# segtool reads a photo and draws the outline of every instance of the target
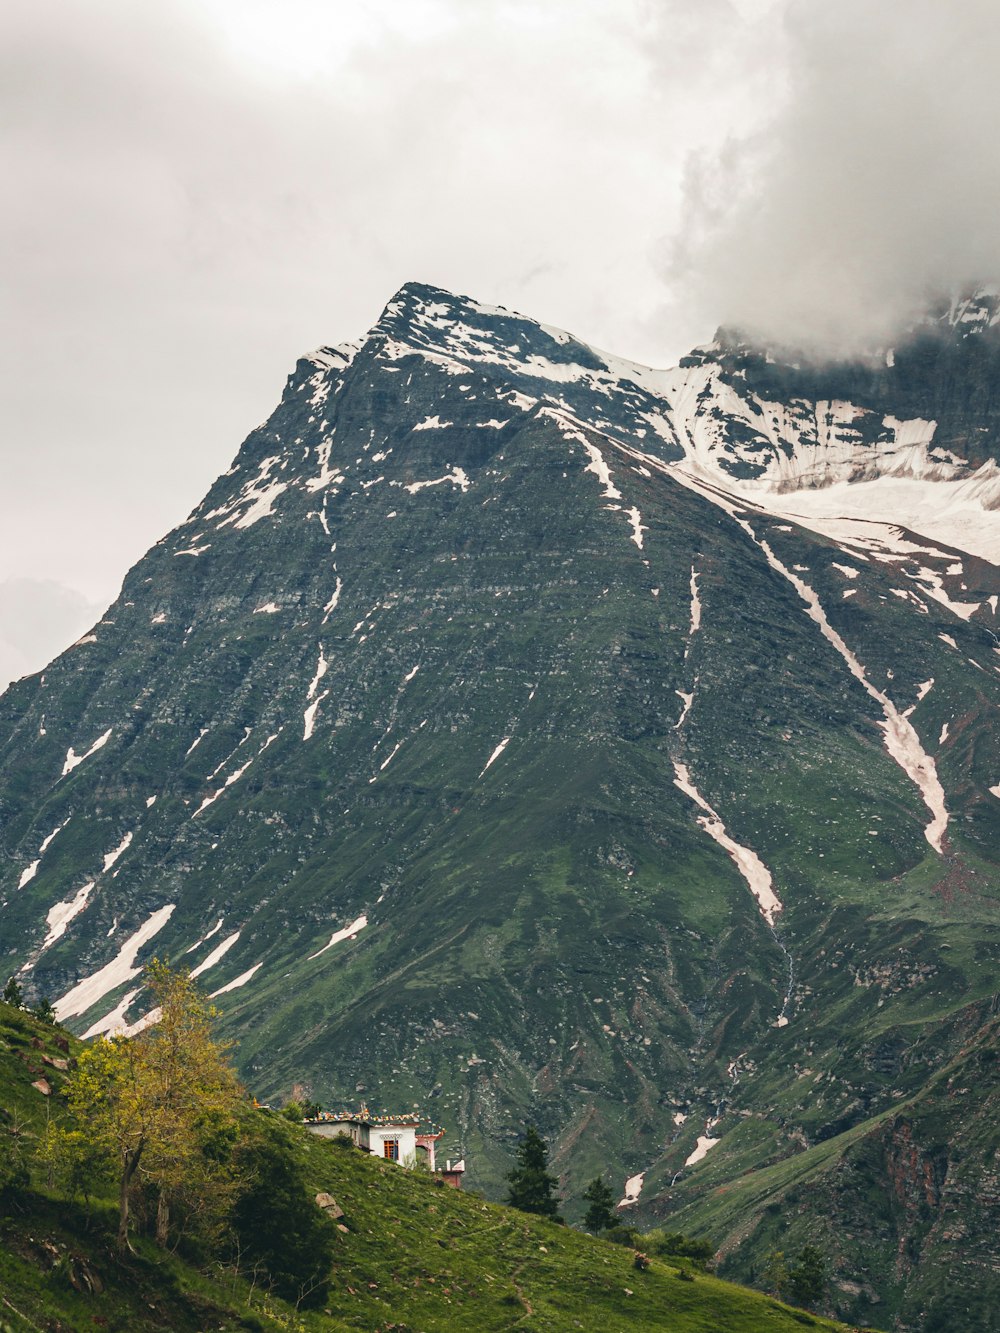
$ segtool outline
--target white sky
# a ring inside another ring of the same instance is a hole
[[[194,506],[254,425],[270,411],[297,356],[316,345],[360,336],[402,282],[420,279],[524,312],[628,358],[667,365],[726,321],[757,311],[799,330],[804,302],[782,300],[790,253],[813,255],[812,237],[835,198],[882,199],[880,168],[940,120],[933,147],[962,196],[996,165],[998,7],[989,0],[837,0],[454,0],[7,0],[0,17],[5,304],[3,485],[0,489],[0,680],[44,664],[57,621],[71,640],[115,594],[126,568]],[[851,284],[835,273],[834,291],[851,290],[850,318],[883,270],[888,224],[877,206],[862,217],[880,239]],[[861,147],[855,194],[812,164],[805,205],[794,195],[813,142],[849,177],[852,145]],[[947,130],[978,114],[984,118],[956,175]],[[893,197],[910,208],[921,157],[905,153]],[[928,59],[979,91],[954,98],[929,76]],[[22,608],[32,593],[53,612],[45,645]],[[829,306],[830,289],[803,268],[807,313]],[[925,250],[956,234],[948,208],[936,207]],[[997,201],[987,192],[990,240],[973,253],[980,268],[991,256]]]

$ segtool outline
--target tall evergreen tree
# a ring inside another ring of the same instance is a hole
[[[812,1308],[821,1301],[825,1292],[827,1281],[826,1265],[822,1254],[814,1245],[806,1244],[798,1255],[796,1265],[788,1270],[786,1288],[787,1298],[795,1304]]]
[[[620,1220],[614,1210],[614,1197],[610,1189],[599,1175],[591,1181],[583,1192],[583,1200],[589,1204],[583,1223],[585,1229],[593,1234],[620,1226]]]
[[[18,1008],[22,1007],[22,994],[20,986],[15,976],[11,976],[6,983],[2,996],[3,1001]]]
[[[553,1192],[559,1179],[548,1172],[548,1152],[546,1144],[533,1125],[528,1125],[524,1139],[517,1149],[518,1165],[507,1174],[509,1188],[506,1203],[523,1211],[547,1217],[557,1221],[561,1220],[558,1211],[559,1201]]]

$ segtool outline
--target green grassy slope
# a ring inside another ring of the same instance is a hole
[[[165,1329],[194,1333],[204,1329],[393,1330],[618,1329],[670,1329],[674,1333],[781,1333],[806,1327],[833,1330],[844,1327],[699,1272],[684,1281],[685,1261],[653,1261],[645,1272],[635,1270],[632,1251],[445,1187],[436,1181],[319,1139],[269,1113],[253,1112],[267,1132],[292,1143],[312,1187],[333,1193],[344,1212],[328,1303],[322,1311],[298,1312],[218,1267],[203,1271],[138,1239],[135,1255],[119,1261],[112,1253],[114,1210],[110,1199],[96,1199],[89,1210],[56,1197],[33,1172],[32,1185],[3,1200],[0,1216],[0,1329],[60,1332],[97,1328],[132,1332]],[[59,1086],[64,1074],[45,1060],[65,1060],[61,1032],[0,1004],[0,1111],[7,1153],[14,1138],[28,1148],[49,1115],[60,1115]],[[37,1075],[48,1078],[53,1093],[47,1098],[30,1085]]]

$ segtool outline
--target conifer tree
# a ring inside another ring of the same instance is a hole
[[[582,1196],[589,1206],[584,1218],[584,1229],[594,1234],[620,1226],[620,1220],[614,1210],[614,1198],[612,1192],[599,1175],[589,1183]]]
[[[821,1301],[825,1291],[827,1279],[825,1262],[823,1256],[817,1247],[807,1243],[798,1254],[795,1266],[788,1269],[786,1285],[787,1298],[795,1304],[811,1308]]]
[[[22,1007],[22,994],[21,989],[16,977],[11,976],[6,983],[2,996],[4,1002],[18,1008]]]
[[[518,1165],[507,1174],[509,1188],[506,1202],[522,1211],[548,1217],[555,1221],[560,1221],[558,1210],[559,1201],[553,1192],[559,1179],[548,1172],[548,1152],[546,1144],[533,1125],[528,1125],[525,1136],[517,1151]]]

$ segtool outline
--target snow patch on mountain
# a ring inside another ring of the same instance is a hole
[[[674,725],[675,730],[682,728],[693,704],[695,693],[693,689],[691,692],[686,692],[676,689],[675,692],[681,699],[683,705],[681,713],[677,721]]]
[[[362,914],[351,924],[333,933],[328,943],[315,953],[309,956],[309,961],[320,956],[336,944],[348,938],[353,938],[368,925],[368,919],[366,914]]]
[[[265,752],[281,732],[279,727],[279,733],[275,733],[267,738],[256,754],[226,778],[222,786],[205,798],[190,818],[195,818],[212,805],[225,791],[239,780],[250,767],[256,759]],[[219,770],[218,767],[210,777],[214,777]],[[248,738],[244,736],[244,741]]]
[[[128,848],[133,840],[133,834],[130,830],[124,837],[118,846],[104,856],[103,873],[107,873],[115,864]]]
[[[209,994],[209,999],[213,999],[243,987],[251,980],[263,965],[263,959],[231,981]]]
[[[442,429],[454,426],[454,422],[446,421],[442,421],[438,415],[434,415],[426,418],[412,427],[412,431],[416,432],[431,429]]]
[[[645,1172],[640,1172],[626,1179],[624,1186],[624,1196],[616,1206],[620,1208],[638,1203],[642,1188]]]
[[[190,953],[197,949],[202,944],[213,938],[221,928],[224,922],[224,917],[220,917],[213,928],[192,945],[185,950],[185,954]]]
[[[398,752],[404,741],[399,741],[385,760],[382,761],[379,766],[379,771],[383,771],[389,764]]]
[[[81,887],[71,899],[57,903],[48,910],[46,917],[48,932],[41,946],[43,952],[64,935],[71,921],[83,911],[95,886],[94,881],[90,881]]]
[[[134,964],[140,949],[163,928],[175,910],[177,904],[167,904],[153,912],[143,925],[129,937],[112,960],[90,976],[80,981],[55,1002],[56,1017],[61,1022],[84,1013],[112,990],[137,976],[142,969]]]
[[[441,477],[407,484],[402,487],[406,492],[412,495],[424,489],[449,482],[461,489],[462,493],[468,491],[471,484],[468,477],[463,468],[454,466],[450,472]]]
[[[695,787],[686,766],[674,760],[674,784],[705,813],[697,817],[697,822],[731,857],[757,901],[760,912],[770,926],[774,925],[775,915],[783,910],[783,906],[773,889],[771,873],[756,853],[731,838],[718,814]]]
[[[307,741],[313,736],[317,711],[321,703],[328,697],[329,691],[324,689],[306,708],[303,714],[303,741]]]
[[[72,746],[68,749],[61,774],[64,777],[106,745],[112,734],[114,728],[108,728],[90,747],[85,753],[78,755]]]
[[[126,992],[121,998],[116,1006],[93,1024],[82,1035],[82,1040],[88,1040],[99,1035],[105,1035],[109,1037],[117,1035],[123,1035],[128,1025],[125,1020],[125,1016],[134,999],[139,993],[138,987]]]
[[[477,777],[481,778],[492,765],[501,755],[510,743],[511,737],[505,737],[496,747],[488,759],[485,765]]]
[[[643,549],[643,533],[649,529],[642,524],[640,511],[635,506],[626,513],[632,527],[632,539],[640,551]]]
[[[56,837],[69,823],[73,816],[69,816],[44,838],[39,847],[36,859],[31,862],[22,872],[17,886],[19,890],[23,888],[34,879],[45,853]]]
[[[685,657],[690,647],[690,641],[700,628],[702,616],[702,605],[699,592],[697,571],[694,565],[691,566],[689,586],[691,599],[690,609],[689,636],[689,642],[685,652]]]
[[[18,890],[23,889],[35,876],[42,859],[40,857],[30,863],[21,873],[17,886]]]
[[[200,964],[191,971],[190,977],[192,981],[217,964],[236,943],[241,935],[241,931],[237,930],[220,943]]]
[[[711,1149],[722,1140],[714,1137],[707,1133],[698,1137],[694,1149],[685,1160],[684,1167],[694,1166],[703,1159]]]
[[[938,777],[934,761],[924,749],[914,728],[889,697],[871,682],[865,669],[841,636],[831,625],[815,591],[777,558],[767,542],[757,537],[749,523],[737,517],[737,522],[759,545],[770,565],[788,579],[806,606],[808,613],[866,691],[882,707],[884,718],[881,727],[887,752],[918,788],[932,817],[925,829],[925,838],[934,849],[941,854],[948,823],[944,792]]]
[[[209,727],[201,728],[198,735],[185,752],[185,758],[190,755],[209,731]]]

